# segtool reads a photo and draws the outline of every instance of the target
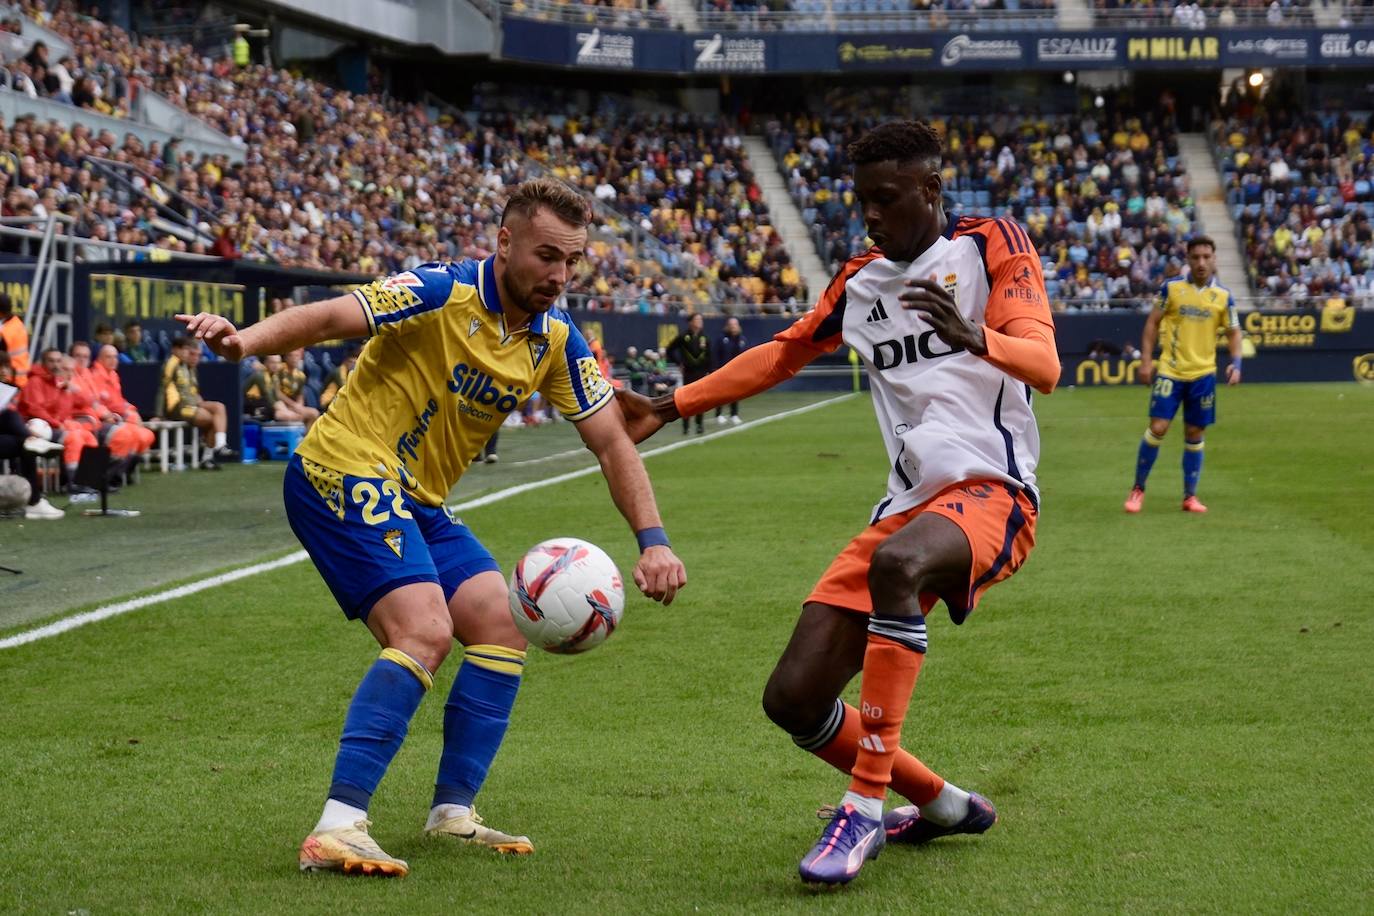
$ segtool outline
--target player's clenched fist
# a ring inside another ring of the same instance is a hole
[[[243,342],[232,322],[222,316],[202,312],[194,315],[180,314],[175,315],[176,320],[186,325],[187,333],[199,340],[204,340],[213,352],[225,359],[238,362],[246,355]]]
[[[678,590],[684,587],[687,581],[685,567],[668,546],[653,546],[646,549],[641,555],[633,571],[634,582],[646,596],[665,605],[671,604]]]

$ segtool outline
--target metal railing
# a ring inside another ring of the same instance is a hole
[[[499,0],[499,10],[501,17],[511,17],[617,29],[655,28],[662,29],[674,28],[674,24],[669,13],[662,10],[630,9],[559,3],[554,0]]]
[[[214,237],[200,229],[198,223],[204,222],[215,228],[221,223],[221,215],[201,205],[172,188],[154,176],[128,163],[87,155],[82,161],[94,165],[102,175],[126,190],[132,196],[145,199],[156,207],[159,214],[181,230],[173,233],[185,241],[200,241],[208,245],[214,243]],[[139,189],[130,178],[131,174],[142,178],[148,187],[157,186],[167,195],[168,199],[196,215],[194,220],[184,212],[157,199],[147,191]],[[268,262],[276,262],[258,240],[249,238],[244,254],[252,254]]]
[[[1061,27],[1059,10],[1053,6],[1044,8],[965,10],[927,9],[892,9],[893,0],[793,0],[795,8],[778,11],[761,8],[725,11],[705,9],[696,11],[696,27],[702,31],[816,31],[847,32],[959,30],[980,31],[1052,30]],[[542,0],[499,0],[500,15],[607,29],[681,28],[664,9],[629,9]],[[1225,16],[1215,7],[1205,7],[1205,28],[1311,28],[1317,23],[1311,6],[1295,6],[1284,10],[1282,16],[1271,21],[1266,7],[1229,8]],[[1190,29],[1195,27],[1174,19],[1172,7],[1086,9],[1073,28],[1135,29],[1164,28]],[[1361,22],[1374,21],[1374,8],[1351,7],[1349,12]]]
[[[75,265],[79,262],[125,261],[151,259],[214,261],[218,258],[144,246],[104,241],[77,236],[74,232],[75,220],[63,214],[52,214],[46,217],[0,217],[0,240],[13,243],[18,255],[35,257],[29,295],[24,314],[24,321],[30,337],[31,358],[36,359],[43,349],[71,341],[58,339],[64,329],[70,337],[74,299]]]
[[[152,203],[163,216],[193,231],[198,231],[195,222],[183,212],[157,199],[148,190],[138,189],[130,176],[136,176],[144,180],[146,188],[157,187],[171,200],[195,214],[199,219],[212,225],[219,221],[219,216],[167,185],[156,177],[129,163],[89,155],[83,158],[84,163],[92,165],[97,173],[126,190],[131,197],[145,199]],[[206,237],[206,243],[214,241]]]
[[[1276,29],[1297,27],[1310,28],[1316,24],[1312,7],[1293,6],[1283,10],[1282,15],[1271,22],[1267,8],[1253,7],[1229,8],[1225,18],[1215,6],[1202,7],[1206,22],[1201,28],[1247,28]],[[1200,28],[1186,22],[1175,22],[1173,9],[1164,7],[1140,8],[1096,9],[1091,11],[1096,26],[1118,29],[1173,28],[1187,30]]]
[[[810,5],[789,10],[747,9],[727,11],[699,10],[695,12],[696,26],[701,31],[829,31],[848,32],[949,30],[1005,31],[1029,28],[1049,30],[1057,27],[1057,12],[1053,8],[1009,10],[913,10],[883,9],[891,3],[859,0],[802,0]],[[612,29],[681,28],[666,11],[557,3],[553,0],[500,0],[501,15]]]

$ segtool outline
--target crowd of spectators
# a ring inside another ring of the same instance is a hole
[[[1334,112],[1318,114],[1287,110],[1259,110],[1235,114],[1215,127],[1224,186],[1241,234],[1251,281],[1260,293],[1298,301],[1343,298],[1366,302],[1374,299],[1374,140],[1370,117]]]
[[[1078,117],[1048,118],[1015,116],[935,118],[930,121],[944,137],[946,152],[942,170],[948,210],[962,213],[1010,216],[1025,225],[1042,259],[1048,291],[1057,302],[1077,308],[1133,306],[1183,269],[1186,259],[1185,243],[1196,215],[1173,129],[1149,117],[1089,114]],[[792,193],[810,225],[821,256],[832,268],[867,245],[863,218],[856,199],[845,147],[867,127],[866,118],[794,118],[771,122],[767,131]]]
[[[508,8],[511,13],[524,18],[543,19],[616,28],[670,28],[671,19],[661,0],[509,0]]]
[[[1252,26],[1257,27],[1310,26],[1314,24],[1311,0],[1094,0],[1093,5],[1100,19],[1109,19],[1112,23],[1132,28],[1152,28],[1169,27],[1200,30],[1210,27]]]
[[[27,12],[80,46],[93,61],[114,60],[129,85],[148,85],[244,145],[243,163],[143,143],[136,138],[22,119],[6,127],[0,171],[6,173],[5,215],[43,215],[56,209],[75,218],[81,236],[219,256],[261,257],[294,266],[384,274],[433,260],[486,256],[494,250],[497,215],[508,187],[545,168],[581,186],[608,206],[591,234],[587,267],[573,290],[593,307],[658,312],[681,311],[726,302],[801,302],[806,294],[767,217],[736,135],[706,120],[609,117],[601,119],[473,117],[341,90],[282,70],[201,56],[188,47],[132,36],[59,3],[49,11],[33,6]],[[89,167],[87,156],[112,159],[136,169],[131,187]],[[646,248],[634,244],[645,236],[658,241]]]
[[[703,23],[713,28],[854,32],[964,28],[999,30],[1030,28],[1046,29],[1055,27],[1056,0],[696,0]]]
[[[684,114],[649,115],[612,112],[590,115],[484,115],[481,123],[494,134],[509,139],[553,175],[586,191],[604,206],[625,216],[640,253],[650,260],[638,286],[651,290],[660,277],[684,279],[672,285],[690,309],[732,302],[802,304],[807,297],[798,272],[771,222],[737,128],[721,120]],[[594,298],[616,295],[607,270],[587,277]]]

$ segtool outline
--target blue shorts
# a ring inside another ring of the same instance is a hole
[[[1204,428],[1215,423],[1215,406],[1216,374],[1209,374],[1191,381],[1184,381],[1161,375],[1157,377],[1153,385],[1149,410],[1149,417],[1173,421],[1181,402],[1183,406],[1185,424]]]
[[[284,499],[287,517],[292,529],[348,618],[365,620],[374,603],[392,590],[418,581],[439,583],[447,602],[464,581],[484,571],[500,571],[497,562],[470,530],[444,508],[420,504],[394,480],[340,474],[312,465],[309,473],[300,455],[294,455],[284,476]]]

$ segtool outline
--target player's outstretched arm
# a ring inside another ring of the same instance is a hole
[[[226,317],[203,312],[194,315],[179,314],[174,317],[186,326],[187,333],[206,342],[212,351],[226,359],[238,361],[250,356],[285,353],[298,348],[312,346],[323,341],[364,337],[370,334],[366,316],[357,299],[352,294],[292,308],[269,317],[242,330],[237,329]]]
[[[686,416],[694,416],[715,407],[751,397],[791,377],[822,352],[792,340],[775,340],[746,351],[706,377],[683,387],[670,394],[652,398],[625,390],[616,392],[630,439],[636,443],[644,441],[665,425]]]
[[[613,400],[594,414],[577,422],[577,429],[587,447],[596,455],[616,506],[635,532],[641,548],[641,555],[633,571],[634,582],[646,596],[668,605],[687,581],[685,569],[670,547],[661,522],[649,477],[639,454],[628,436],[618,402]]]
[[[667,422],[677,418],[694,416],[715,407],[743,400],[765,391],[794,376],[802,368],[827,351],[810,346],[797,339],[775,339],[747,350],[720,369],[697,381],[676,390],[672,395],[674,409]],[[655,408],[662,414],[668,413],[668,408]]]

